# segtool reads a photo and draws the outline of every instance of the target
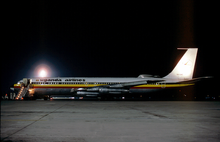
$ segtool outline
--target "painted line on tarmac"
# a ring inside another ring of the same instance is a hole
[[[46,120],[19,120],[16,119],[12,120],[0,120],[3,121],[48,121]]]

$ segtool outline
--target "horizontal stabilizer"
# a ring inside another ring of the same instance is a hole
[[[204,80],[214,78],[211,76],[206,76],[204,77],[194,78],[190,80],[178,82],[178,83],[183,84],[187,84],[196,83],[196,82]]]

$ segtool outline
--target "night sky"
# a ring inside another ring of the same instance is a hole
[[[37,77],[37,68],[43,64],[50,69],[49,77],[77,77],[81,76],[88,77],[136,77],[140,74],[150,74],[164,76],[170,72],[184,53],[184,51],[175,50],[178,46],[179,28],[180,23],[179,4],[176,0],[159,2],[126,2],[122,3],[109,1],[109,2],[69,2],[63,2],[59,1],[47,2],[40,0],[37,2],[32,1],[26,2],[12,1],[7,5],[7,9],[3,14],[6,18],[3,22],[7,25],[3,28],[6,32],[3,43],[1,53],[1,92],[7,91],[10,86],[20,80],[26,77]],[[219,35],[217,31],[217,10],[213,7],[217,4],[198,1],[193,3],[193,28],[195,47],[199,48],[194,77],[207,76],[213,76],[219,61],[217,50]]]

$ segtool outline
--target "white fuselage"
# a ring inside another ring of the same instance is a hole
[[[137,77],[55,77],[51,78],[45,77],[23,79],[16,84],[14,84],[14,90],[20,93],[17,98],[18,98],[27,94],[42,95],[53,95],[55,94],[60,95],[69,94],[67,95],[90,96],[97,96],[107,94],[117,94],[140,93],[146,93],[150,91],[162,90],[166,88],[172,88],[188,86],[193,84],[185,83],[195,79],[192,78],[197,54],[197,48],[187,48],[187,50],[183,56],[172,71],[166,76],[162,78],[158,78],[147,75],[140,75]],[[28,89],[29,93],[26,93]]]

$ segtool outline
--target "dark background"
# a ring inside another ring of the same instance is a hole
[[[71,76],[76,77],[80,76],[103,77],[135,77],[141,74],[150,74],[164,76],[170,72],[184,53],[184,51],[177,51],[178,43],[178,27],[180,19],[178,11],[180,5],[177,1],[173,1],[137,2],[79,2],[46,1],[40,0],[27,2],[11,1],[5,5],[5,10],[3,14],[5,26],[1,28],[5,31],[1,51],[1,94],[7,92],[9,87],[18,81],[26,77],[33,77],[37,76],[36,68],[42,64],[46,65],[51,69],[50,77],[66,77]],[[217,20],[217,11],[216,4],[211,2],[194,1],[193,8],[193,28],[195,40],[195,46],[199,48],[195,70],[194,77],[209,76],[216,76],[219,64],[218,51],[217,51],[219,36]],[[214,86],[209,84],[209,90]]]

